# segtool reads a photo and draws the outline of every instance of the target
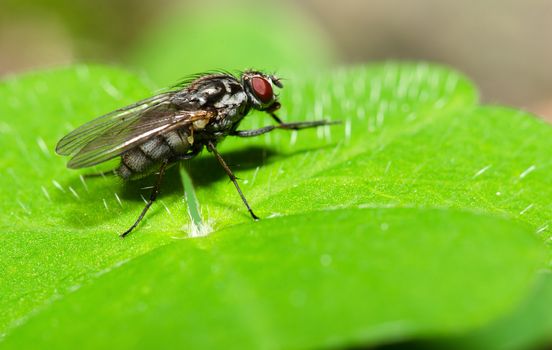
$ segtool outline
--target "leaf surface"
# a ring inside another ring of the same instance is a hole
[[[549,151],[552,145],[552,128],[525,113],[501,107],[477,106],[477,90],[466,78],[445,68],[423,64],[389,63],[292,78],[281,93],[283,120],[335,119],[344,121],[339,126],[289,133],[280,130],[254,139],[227,139],[219,148],[236,173],[245,194],[262,221],[252,222],[232,186],[213,158],[205,153],[188,165],[204,222],[213,229],[208,237],[184,240],[190,228],[178,168],[169,170],[161,197],[137,231],[125,241],[117,237],[138,215],[153,178],[125,184],[108,177],[81,179],[79,175],[94,170],[70,171],[64,168],[66,160],[52,154],[56,141],[74,126],[151,94],[152,89],[130,73],[98,66],[81,66],[15,77],[1,83],[0,125],[2,156],[0,239],[4,253],[1,258],[0,323],[6,348],[27,346],[38,339],[40,344],[71,348],[86,336],[88,346],[148,347],[155,344],[210,347],[232,344],[265,348],[338,346],[457,334],[479,327],[511,312],[531,290],[538,270],[546,265],[543,241],[549,239],[552,202]],[[271,119],[257,112],[248,117],[242,128],[253,128],[269,124]]]

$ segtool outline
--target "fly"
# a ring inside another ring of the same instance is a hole
[[[86,123],[62,138],[56,146],[56,154],[71,157],[66,167],[74,169],[90,167],[120,156],[120,165],[113,171],[125,181],[157,171],[157,177],[148,201],[135,222],[120,237],[125,237],[135,229],[157,197],[167,167],[179,161],[193,158],[205,148],[214,155],[233,183],[245,206],[254,220],[260,219],[252,210],[239,186],[235,176],[215,146],[227,136],[252,137],[267,133],[277,129],[296,130],[334,124],[335,122],[323,120],[285,123],[274,113],[281,107],[273,87],[283,88],[281,81],[276,76],[250,70],[242,73],[237,77],[228,73],[207,73],[198,75],[165,92],[112,112]],[[268,113],[277,124],[250,130],[238,130],[240,122],[253,109]]]

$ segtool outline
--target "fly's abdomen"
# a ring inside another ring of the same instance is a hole
[[[187,153],[190,148],[188,133],[182,130],[176,130],[155,137],[134,148],[127,151],[121,155],[121,163],[115,172],[124,179],[129,179],[144,176],[156,170],[165,159],[170,159]]]

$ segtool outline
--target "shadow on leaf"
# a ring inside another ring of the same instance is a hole
[[[67,223],[78,229],[84,226],[92,226],[112,220],[118,216],[134,211],[138,217],[139,211],[136,205],[123,205],[128,202],[142,202],[149,197],[156,179],[156,174],[151,174],[142,178],[125,182],[114,175],[91,177],[86,180],[90,192],[81,199],[98,204],[98,208],[93,216],[84,215],[83,211],[90,210],[89,206],[73,206],[65,218]],[[248,148],[226,152],[223,156],[228,165],[235,171],[251,169],[263,165],[270,164],[278,153],[271,148],[255,146]],[[225,172],[212,155],[205,153],[189,162],[188,170],[193,181],[195,187],[209,186],[213,183],[228,178]],[[178,193],[183,196],[184,192],[178,171],[178,167],[172,165],[165,174],[158,199]],[[110,198],[117,193],[122,203],[120,207],[104,211],[100,192],[112,192]],[[81,181],[79,177],[75,176],[64,185],[68,187],[75,187],[80,185]],[[149,217],[158,214],[154,205],[148,212]],[[66,197],[58,197],[56,201],[63,201]]]

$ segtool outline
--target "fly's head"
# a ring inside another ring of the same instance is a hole
[[[277,100],[277,95],[274,91],[274,86],[278,88],[283,88],[283,85],[280,80],[274,75],[270,75],[256,71],[247,71],[242,74],[241,80],[252,107],[255,109],[263,111],[273,111],[279,108],[280,104]]]

